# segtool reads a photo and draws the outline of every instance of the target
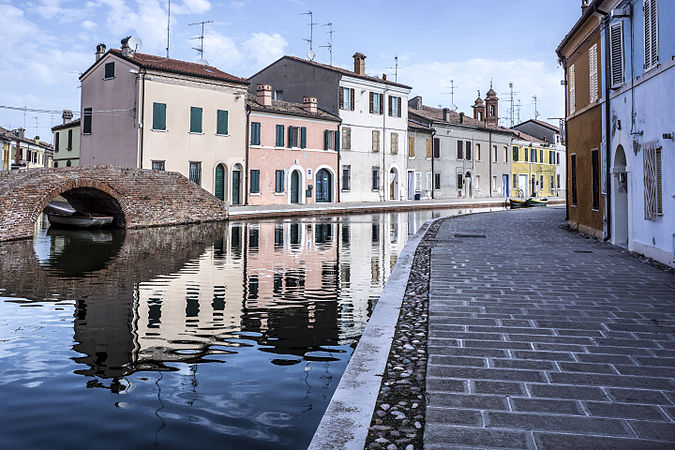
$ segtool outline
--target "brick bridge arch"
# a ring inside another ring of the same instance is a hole
[[[34,169],[18,172],[0,173],[0,241],[32,237],[37,219],[49,202],[59,195],[67,199],[76,210],[109,214],[113,216],[116,227],[135,228],[224,220],[228,217],[225,202],[223,202],[178,173],[106,166],[85,166],[50,169]]]

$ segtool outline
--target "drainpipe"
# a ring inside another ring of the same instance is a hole
[[[435,197],[434,193],[435,191],[435,183],[434,160],[434,137],[436,133],[436,130],[432,125],[431,130],[431,142],[432,146],[431,165],[432,180],[431,189],[431,195],[432,201]],[[440,146],[440,142],[439,141],[439,146]]]
[[[564,129],[565,153],[565,191],[566,197],[565,220],[569,222],[570,193],[570,186],[568,174],[570,162],[569,155],[568,125],[567,121],[568,111],[568,90],[567,67],[567,62],[566,58],[563,62],[564,73],[565,103],[565,108],[564,112],[565,116]]]
[[[606,202],[605,206],[607,229],[604,241],[611,240],[611,215],[612,211],[611,204],[611,180],[610,176],[611,150],[611,132],[610,121],[611,117],[610,104],[610,88],[611,80],[609,50],[610,49],[609,34],[609,14],[599,10],[597,11],[604,15],[603,24],[604,30],[605,58],[605,120],[605,148],[606,152],[605,157],[605,176]]]
[[[141,111],[140,122],[140,135],[139,158],[139,168],[143,169],[143,155],[144,133],[144,117],[145,105],[144,101],[145,97],[145,79],[146,71],[144,68],[141,74],[142,93],[141,94],[141,103],[140,107]]]
[[[245,166],[242,171],[245,173],[240,174],[240,178],[239,182],[241,186],[242,180],[247,180],[247,175],[249,171],[249,162],[250,140],[250,109],[245,105],[246,111],[246,124],[245,143],[246,147],[245,160]],[[244,187],[243,191],[244,195],[244,200],[243,204],[248,206],[248,189],[249,187],[247,182],[244,182]],[[246,99],[246,94],[244,94],[243,98]],[[232,194],[230,191],[230,198]],[[242,192],[242,189],[239,190]]]
[[[386,106],[387,96],[387,86],[385,85],[382,103],[381,107],[383,118],[383,124],[381,140],[382,146],[381,150],[382,154],[382,177],[381,181],[382,197],[381,201],[386,201],[387,199],[385,187],[385,180],[387,180],[386,184],[389,185],[388,178],[389,174],[386,170],[386,161],[385,157],[386,149],[386,117],[388,110]],[[391,103],[391,98],[389,100]]]
[[[341,147],[342,143],[338,136],[340,136],[341,132],[341,124],[338,124],[336,131],[336,137],[335,141],[339,142],[340,144],[336,150],[337,152],[337,166],[336,170],[337,186],[337,191],[335,197],[336,202],[339,203],[341,198]],[[340,228],[338,224],[338,229]]]
[[[489,134],[489,154],[490,152],[489,161],[489,176],[488,181],[490,196],[491,197],[493,196],[492,187],[492,172],[493,156],[492,151],[493,153],[492,138],[492,132],[490,129]],[[497,156],[496,152],[495,151],[495,156]]]

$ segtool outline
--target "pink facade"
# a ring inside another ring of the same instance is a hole
[[[335,149],[335,137],[338,133],[339,123],[335,120],[297,116],[290,113],[270,110],[279,102],[274,101],[275,105],[269,107],[269,111],[251,111],[249,118],[248,181],[248,205],[262,205],[300,203],[337,202],[338,153]],[[279,145],[278,137],[283,132],[283,145]],[[289,147],[289,139],[293,139],[293,147]],[[256,132],[260,137],[257,145]],[[328,115],[320,111],[321,116]]]

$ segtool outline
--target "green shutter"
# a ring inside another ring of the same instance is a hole
[[[223,135],[227,135],[229,130],[228,129],[228,111],[224,110],[217,110],[217,134]]]
[[[166,104],[162,103],[158,103],[154,102],[153,105],[153,130],[166,130]]]
[[[202,108],[198,107],[191,107],[190,112],[190,132],[195,133],[202,133]]]
[[[275,145],[279,147],[283,147],[284,145],[284,126],[282,125],[276,125],[276,143]]]
[[[324,133],[324,150],[328,150],[329,148],[329,140],[330,134],[329,130],[325,130]]]
[[[340,150],[340,139],[339,141],[340,132],[339,130],[335,130],[335,150],[338,151]]]
[[[292,148],[293,146],[293,132],[295,127],[289,126],[288,129],[288,148]]]
[[[305,147],[306,149],[306,127],[301,127],[300,130],[301,137],[300,138],[300,147],[304,149]]]

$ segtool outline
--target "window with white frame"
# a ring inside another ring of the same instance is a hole
[[[662,203],[662,186],[661,147],[657,147],[655,142],[648,142],[643,151],[644,192],[644,214],[646,220],[656,221],[663,212]]]
[[[569,114],[573,114],[576,109],[575,94],[575,66],[576,65],[572,64],[569,69],[569,78],[568,82],[569,86]]]
[[[422,188],[421,187],[421,172],[415,172],[415,176],[414,174],[415,180],[415,190],[416,192],[420,192]]]
[[[658,19],[657,0],[644,0],[643,8],[644,12],[644,67],[645,71],[657,66],[659,60],[658,51]]]
[[[432,172],[426,172],[426,188],[427,190],[431,190],[432,188]]]
[[[342,185],[341,187],[342,191],[350,191],[351,187],[351,166],[349,165],[343,165],[342,168]]]
[[[598,99],[598,69],[597,62],[598,58],[597,51],[597,44],[594,44],[589,50],[589,102],[592,103],[596,102]]]
[[[618,22],[610,25],[610,61],[611,67],[610,71],[611,77],[611,86],[614,87],[621,85],[623,82],[623,40],[622,36],[623,32],[622,22]]]

